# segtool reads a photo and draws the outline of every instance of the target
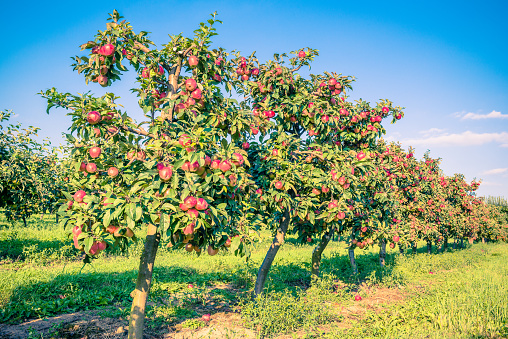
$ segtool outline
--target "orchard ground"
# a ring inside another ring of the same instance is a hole
[[[508,338],[508,247],[506,243],[470,244],[464,249],[450,249],[445,253],[427,255],[425,243],[420,243],[417,255],[400,255],[397,249],[389,249],[386,268],[379,267],[378,246],[356,251],[359,275],[352,275],[345,243],[334,241],[326,248],[321,268],[322,279],[311,285],[310,262],[313,244],[298,246],[294,238],[289,237],[275,260],[264,297],[253,303],[251,295],[257,271],[271,240],[271,235],[266,233],[253,252],[249,262],[226,253],[197,260],[196,255],[161,247],[156,263],[147,316],[146,338],[259,338],[268,337],[291,338]],[[129,253],[102,255],[90,265],[83,266],[79,252],[72,247],[64,230],[56,228],[54,216],[34,216],[28,220],[28,229],[20,224],[12,225],[0,219],[0,337],[61,338],[125,338],[131,298],[129,293],[134,289],[137,272],[137,263],[143,247],[141,243],[129,248]],[[206,323],[201,317],[207,313],[212,319]],[[362,300],[354,301],[358,294]]]

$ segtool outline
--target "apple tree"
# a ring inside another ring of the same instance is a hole
[[[148,296],[157,249],[161,240],[170,242],[172,248],[214,255],[222,248],[229,248],[239,255],[248,255],[249,231],[259,223],[254,208],[260,202],[255,193],[256,187],[247,170],[250,165],[246,151],[240,147],[257,119],[244,103],[239,103],[229,96],[236,84],[231,75],[239,58],[211,45],[211,38],[217,34],[214,26],[218,21],[213,14],[206,24],[201,23],[193,38],[186,38],[181,35],[170,35],[170,41],[158,49],[149,39],[146,32],[135,33],[130,25],[115,11],[110,17],[106,28],[80,47],[86,54],[75,58],[74,69],[85,77],[85,81],[106,87],[121,79],[123,72],[131,69],[137,73],[136,86],[132,90],[138,97],[144,120],[139,122],[119,105],[117,96],[112,93],[97,97],[90,93],[75,95],[50,89],[41,93],[48,102],[48,111],[53,106],[66,108],[72,120],[68,141],[73,146],[70,163],[72,170],[65,202],[60,209],[63,219],[60,223],[71,226],[74,245],[86,253],[87,259],[112,246],[126,247],[144,228],[146,235],[129,321],[129,338],[142,338],[146,301]]]

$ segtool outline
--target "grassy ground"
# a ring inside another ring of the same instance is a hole
[[[508,338],[508,244],[476,244],[465,249],[430,255],[424,253],[423,242],[417,255],[401,255],[389,249],[386,268],[378,267],[377,247],[357,251],[358,275],[352,275],[344,242],[332,242],[325,251],[322,262],[322,279],[311,284],[309,271],[312,245],[298,246],[291,237],[280,251],[272,268],[264,297],[252,302],[250,297],[257,270],[263,258],[270,239],[259,244],[248,263],[225,252],[211,258],[205,254],[199,258],[183,251],[174,252],[162,247],[158,255],[147,315],[147,332],[156,338],[175,331],[204,330],[209,325],[200,320],[202,314],[211,313],[212,318],[252,330],[256,337],[273,337],[278,336],[310,338]],[[103,256],[84,267],[63,230],[54,228],[54,216],[46,216],[43,220],[32,218],[29,228],[0,221],[0,324],[20,324],[28,319],[49,317],[76,312],[90,312],[125,324],[131,300],[129,295],[134,287],[141,245],[134,246],[126,255]],[[52,329],[62,337],[71,337],[65,328],[57,326]],[[354,301],[354,295],[361,295],[362,301]],[[31,337],[49,337],[36,332]]]

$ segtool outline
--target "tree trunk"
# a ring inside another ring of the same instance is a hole
[[[58,214],[54,215],[56,216],[56,224],[60,223],[59,222],[59,215]]]
[[[461,238],[460,241],[460,248],[462,249],[464,247],[463,242],[463,238]]]
[[[280,247],[284,242],[285,237],[290,221],[290,217],[289,210],[287,207],[284,213],[283,218],[271,245],[267,252],[264,260],[259,269],[256,280],[254,290],[254,296],[257,296],[261,294],[264,288],[265,282],[274,259]]]
[[[354,251],[354,245],[350,245],[348,253],[350,261],[353,271],[353,272],[356,276],[358,273],[357,265],[355,260]]]
[[[379,243],[380,250],[379,251],[379,258],[380,264],[381,266],[385,266],[386,254],[386,241],[385,239],[381,239]]]
[[[431,254],[432,247],[432,243],[429,239],[427,242],[427,253],[430,254]]]
[[[319,277],[319,273],[321,258],[322,253],[332,238],[334,234],[334,229],[331,229],[324,234],[320,242],[314,249],[312,255],[312,259],[311,276],[314,277]]]
[[[399,246],[399,250],[400,254],[404,254],[405,250],[404,252],[404,247],[403,247],[399,244],[398,248]]]
[[[27,225],[26,219],[24,215],[22,215],[22,219],[25,227],[26,229]]]
[[[443,252],[447,251],[448,247],[448,238],[449,237],[445,236],[443,242],[442,248],[442,252]]]
[[[412,254],[416,254],[417,252],[417,242],[413,242],[412,245]]]
[[[482,244],[486,243],[485,242],[485,238],[482,238]]]
[[[145,314],[146,303],[148,296],[152,278],[154,263],[161,235],[156,226],[149,224],[143,254],[141,255],[136,287],[133,293],[134,293],[129,322],[129,330],[128,339],[142,339],[143,335]]]

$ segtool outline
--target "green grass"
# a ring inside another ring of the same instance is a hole
[[[321,269],[323,278],[311,284],[309,271],[312,245],[299,246],[291,236],[278,253],[266,285],[266,293],[254,302],[250,297],[256,274],[270,241],[268,237],[257,246],[248,262],[225,252],[213,257],[203,255],[199,258],[194,254],[161,248],[157,257],[147,315],[147,327],[160,334],[177,324],[182,328],[198,328],[205,324],[197,320],[206,313],[241,311],[245,327],[253,328],[263,338],[285,333],[311,338],[499,338],[508,336],[508,244],[476,244],[465,249],[438,254],[427,255],[422,242],[418,255],[400,255],[394,250],[388,251],[386,268],[378,265],[377,247],[357,251],[358,275],[352,275],[344,242],[332,242],[324,252]],[[142,245],[136,245],[124,255],[102,255],[90,265],[83,266],[79,259],[80,253],[73,249],[64,230],[54,227],[54,217],[32,218],[26,230],[19,222],[13,226],[0,219],[0,255],[4,261],[0,268],[0,322],[16,324],[30,318],[42,318],[67,313],[92,309],[103,310],[110,317],[126,318],[130,308],[130,293],[134,288]],[[373,305],[380,292],[401,298],[396,302],[387,297],[385,303]],[[355,293],[364,297],[361,302],[354,302]]]

